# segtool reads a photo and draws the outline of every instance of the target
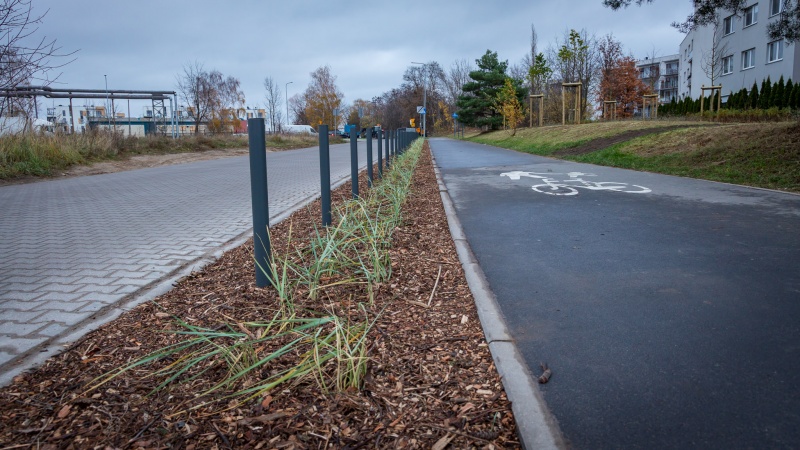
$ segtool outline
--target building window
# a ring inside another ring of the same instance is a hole
[[[731,55],[726,57],[722,58],[722,75],[726,75],[732,73],[733,71],[733,55]]]
[[[742,52],[742,70],[747,69],[754,67],[754,56],[755,50],[754,48]]]
[[[747,27],[753,25],[757,22],[758,8],[758,3],[749,7],[744,10],[744,27]]]
[[[782,12],[783,6],[783,0],[770,0],[770,16],[773,16],[778,14]]]
[[[729,35],[729,34],[733,33],[733,19],[734,15],[728,17],[723,20],[723,35]]]
[[[773,62],[778,61],[783,59],[783,40],[779,40],[768,43],[767,50],[768,58],[768,62]]]

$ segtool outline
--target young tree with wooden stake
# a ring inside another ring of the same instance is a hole
[[[506,78],[503,87],[499,90],[496,101],[496,108],[504,118],[504,122],[512,128],[512,137],[516,134],[517,127],[523,116],[522,106],[518,99],[518,93],[516,88],[510,78]]]

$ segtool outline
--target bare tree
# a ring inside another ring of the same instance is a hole
[[[216,94],[210,79],[210,75],[204,68],[202,63],[196,61],[192,63],[188,63],[183,66],[183,72],[177,76],[177,86],[181,96],[188,106],[189,110],[189,115],[196,121],[195,132],[198,135],[200,128],[200,124],[208,121],[214,105]]]
[[[289,98],[288,103],[290,112],[290,116],[287,120],[291,119],[291,123],[296,124],[310,124],[308,117],[306,115],[306,107],[307,103],[305,93],[298,93]]]
[[[594,93],[598,83],[598,74],[600,66],[597,47],[597,39],[593,36],[589,36],[586,30],[577,31],[573,29],[565,32],[561,41],[556,42],[557,47],[548,48],[548,57],[550,66],[554,69],[555,75],[560,78],[562,82],[582,82],[581,96],[582,115],[588,112],[588,103],[591,93]]]
[[[270,129],[274,132],[279,129],[282,105],[283,102],[280,87],[270,75],[264,79],[265,97],[265,107],[268,120],[270,125]]]
[[[28,84],[48,85],[58,78],[59,73],[54,73],[60,68],[72,61],[70,60],[59,63],[53,61],[58,58],[72,56],[75,52],[64,54],[56,44],[56,40],[43,37],[39,39],[34,37],[46,13],[38,14],[34,13],[31,0],[3,0],[0,4],[0,88],[9,89]],[[30,117],[36,107],[34,99],[26,98],[2,98],[0,102],[0,115],[7,115],[11,112]]]
[[[453,107],[463,92],[463,85],[470,81],[469,73],[475,69],[473,65],[466,59],[459,59],[452,64],[444,80],[447,102]]]
[[[721,40],[723,32],[719,25],[719,17],[710,23],[713,27],[713,37],[709,49],[703,52],[700,63],[702,71],[709,77],[711,86],[715,86],[719,78],[723,72],[723,59],[727,56],[728,50],[727,43],[722,45]]]
[[[245,105],[245,97],[240,85],[240,81],[236,78],[232,76],[225,77],[221,72],[214,70],[209,74],[209,78],[212,88],[213,100],[211,104],[210,115],[210,127],[213,132],[227,132],[235,130],[239,125],[240,120],[237,111]]]

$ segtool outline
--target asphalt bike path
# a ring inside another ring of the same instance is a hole
[[[540,363],[547,363],[553,373],[549,383],[537,386],[570,448],[792,448],[800,441],[800,196],[740,186],[568,162],[449,139],[431,139],[430,146],[466,239],[500,307],[510,333],[533,379],[541,373]]]
[[[112,319],[127,309],[169,289],[174,280],[212,261],[224,249],[241,244],[252,235],[252,215],[248,156],[243,156],[107,174],[0,187],[0,385],[7,384],[13,376],[56,353],[87,332]],[[319,196],[319,148],[267,153],[270,216],[273,222]],[[334,186],[350,178],[350,144],[331,145],[331,179]],[[360,168],[366,167],[366,142],[358,140]],[[377,162],[377,142],[373,140],[373,161]]]

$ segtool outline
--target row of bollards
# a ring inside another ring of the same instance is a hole
[[[268,230],[269,218],[267,179],[265,122],[262,118],[248,119],[248,125],[254,240],[254,250],[256,285],[261,288],[270,285],[271,274],[271,250]],[[417,132],[404,129],[382,131],[378,129],[374,129],[377,139],[377,153],[378,177],[383,178],[384,168],[390,169],[392,159],[402,154],[418,136]],[[330,154],[329,137],[329,126],[320,124],[318,131],[319,141],[322,225],[327,227],[332,223],[331,206]],[[352,133],[350,139],[352,197],[356,200],[359,195],[357,133]],[[372,187],[374,179],[372,130],[368,130],[366,138],[368,187]]]

